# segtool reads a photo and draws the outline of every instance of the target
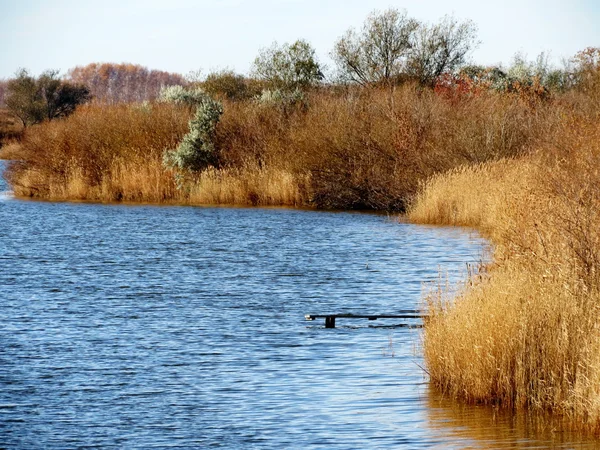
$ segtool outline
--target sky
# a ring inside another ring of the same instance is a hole
[[[532,60],[542,51],[549,52],[556,65],[588,46],[600,47],[600,0],[505,0],[498,2],[477,0],[203,0],[0,0],[0,79],[12,77],[18,68],[26,68],[36,75],[47,69],[58,69],[64,74],[68,69],[94,62],[132,63],[185,75],[200,72],[204,74],[217,69],[229,69],[246,74],[261,48],[270,46],[274,42],[283,43],[305,38],[315,48],[320,62],[333,67],[329,54],[336,40],[350,27],[359,28],[371,11],[391,8],[406,9],[409,16],[424,22],[437,22],[445,15],[451,15],[460,20],[472,20],[478,28],[479,47],[472,54],[473,61],[480,64],[509,63],[515,53],[520,52]]]

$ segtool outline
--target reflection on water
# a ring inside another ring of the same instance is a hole
[[[560,443],[562,438],[494,416],[479,408],[460,408],[429,393],[418,347],[422,330],[398,327],[395,321],[338,322],[336,329],[325,329],[322,321],[304,322],[305,313],[386,313],[419,307],[423,283],[436,281],[440,269],[454,282],[465,276],[465,265],[480,259],[484,241],[462,230],[400,224],[383,216],[270,209],[194,208],[25,202],[5,197],[0,206],[0,448],[324,448],[537,447]]]
[[[567,431],[567,425],[561,423],[561,419],[522,412],[516,413],[490,406],[478,406],[468,405],[445,398],[435,389],[428,387],[427,392],[427,413],[432,433],[445,438],[447,447],[462,448],[527,449],[536,448],[592,449],[600,447],[600,442],[589,437],[573,432]]]

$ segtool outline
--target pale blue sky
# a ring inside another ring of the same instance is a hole
[[[526,53],[531,60],[542,51],[549,51],[556,62],[588,46],[600,46],[600,0],[505,0],[498,2],[467,0],[444,1],[440,0],[252,0],[53,0],[0,0],[0,79],[12,76],[19,67],[29,68],[35,75],[48,68],[60,69],[63,73],[74,66],[97,62],[131,62],[153,68],[186,74],[201,68],[204,73],[217,68],[230,68],[246,74],[259,49],[277,41],[281,43],[304,38],[316,48],[321,62],[329,64],[328,55],[336,39],[352,26],[359,27],[373,9],[383,10],[389,7],[405,8],[411,16],[424,21],[436,21],[446,14],[451,14],[460,19],[470,19],[478,25],[481,44],[472,56],[475,62],[486,64],[508,63],[517,50]]]

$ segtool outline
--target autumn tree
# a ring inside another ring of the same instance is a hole
[[[600,87],[600,47],[589,47],[579,52],[571,59],[572,71],[572,82],[575,87],[585,92],[598,92],[598,88]]]
[[[143,66],[133,64],[93,63],[86,66],[72,68],[67,75],[71,81],[84,84],[89,87],[91,93],[97,102],[110,104],[140,102],[154,100],[158,97],[162,88],[174,85],[188,85],[184,78],[179,74],[156,70],[151,70]]]
[[[37,78],[30,75],[26,69],[21,69],[17,73],[15,78],[10,80],[7,85],[6,105],[22,122],[26,126],[44,121],[66,116],[74,112],[77,106],[90,100],[91,96],[87,87],[61,80],[58,76],[58,71],[48,70]]]
[[[315,55],[315,51],[309,43],[303,40],[298,40],[291,45],[287,43],[280,46],[275,42],[271,47],[262,49],[253,64],[252,71],[255,76],[265,81],[271,89],[291,90],[298,89],[304,89],[314,85],[325,78]]]
[[[355,82],[364,85],[372,83],[390,82],[400,77],[405,71],[406,63],[413,47],[413,36],[419,25],[417,21],[408,17],[406,12],[391,8],[381,13],[376,11],[370,14],[364,23],[360,32],[350,28],[336,43],[331,55],[337,66],[340,75],[343,80]]]

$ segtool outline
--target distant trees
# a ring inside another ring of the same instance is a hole
[[[336,42],[332,54],[342,80],[356,82],[361,84],[382,83],[387,84],[394,83],[409,77],[417,80],[422,84],[431,85],[438,76],[446,72],[454,71],[465,63],[470,52],[477,45],[475,25],[471,21],[459,22],[454,18],[446,16],[439,24],[430,25],[421,23],[408,17],[406,12],[392,8],[382,12],[373,12],[366,20],[360,32],[350,29]]]
[[[298,40],[291,44],[286,43],[280,46],[276,42],[270,47],[261,49],[253,64],[252,71],[255,76],[265,81],[270,89],[288,90],[303,89],[314,85],[325,78],[315,55],[315,51],[309,43],[303,40]]]
[[[109,104],[138,102],[149,101],[158,98],[161,88],[168,86],[177,85],[185,86],[187,82],[182,75],[156,70],[151,70],[143,66],[133,64],[93,63],[82,67],[78,66],[68,71],[68,76],[71,81],[83,84],[89,87],[91,93],[96,101]]]
[[[415,20],[408,18],[406,12],[393,9],[389,9],[382,13],[373,12],[367,18],[360,32],[350,29],[336,42],[332,54],[342,79],[363,84],[386,82],[399,78],[405,71],[407,61],[414,44],[414,34],[420,24]]]
[[[22,122],[26,126],[52,119],[66,116],[74,112],[77,106],[90,100],[91,96],[88,88],[84,85],[67,82],[58,78],[59,71],[48,70],[37,78],[30,75],[26,69],[21,69],[17,73],[15,78],[8,81],[6,88],[7,92],[5,102],[7,106]]]

